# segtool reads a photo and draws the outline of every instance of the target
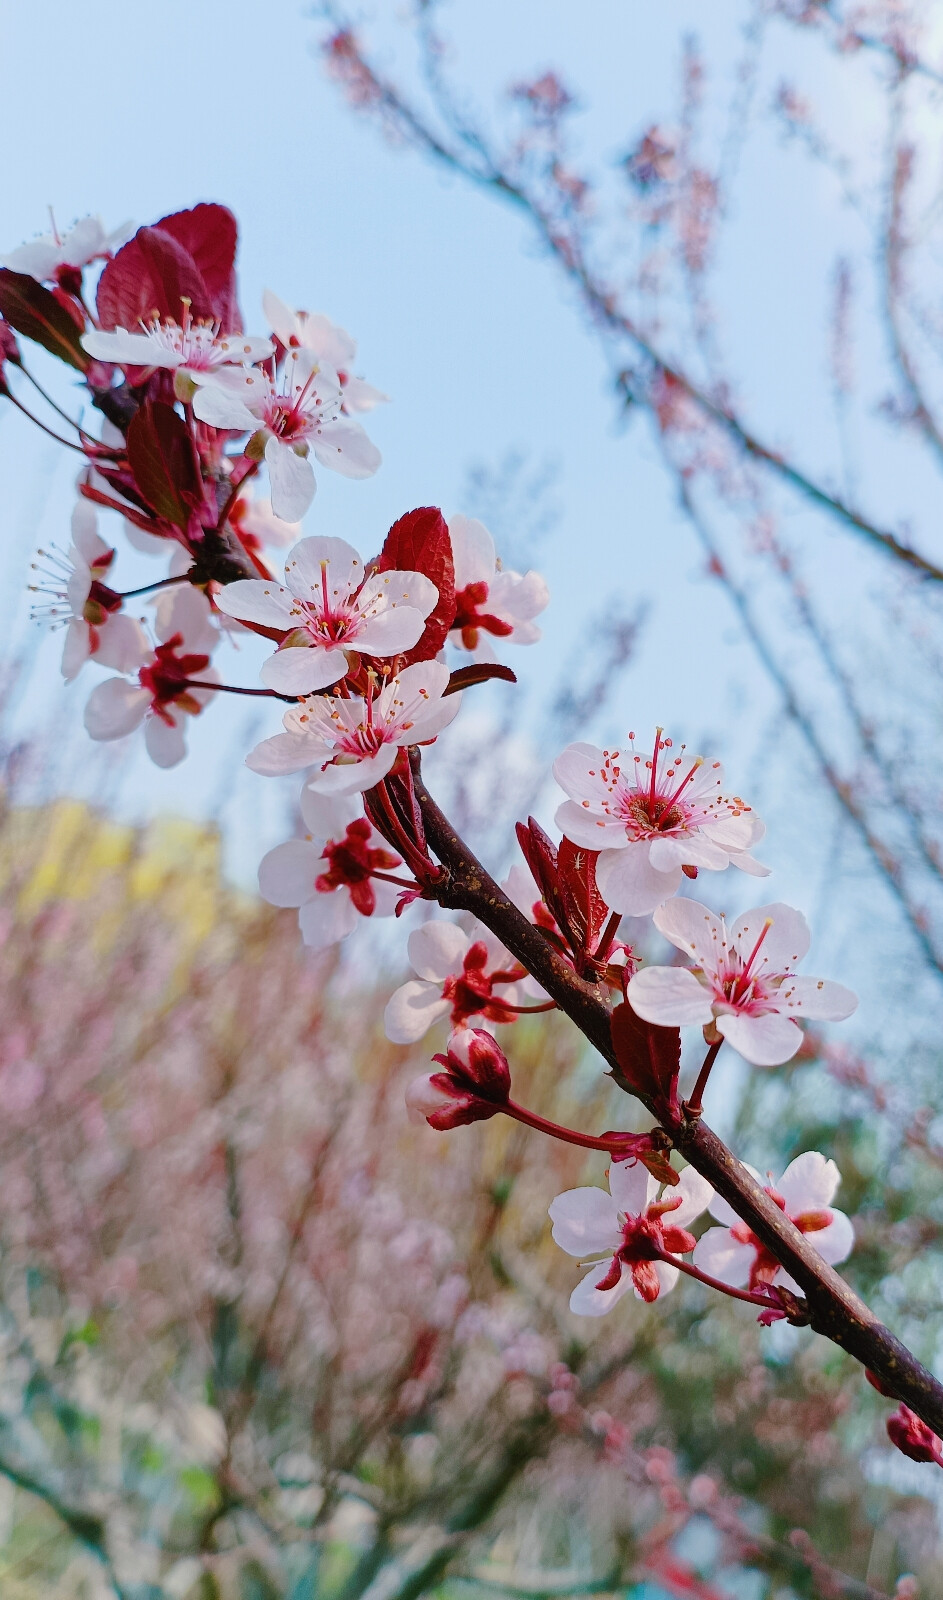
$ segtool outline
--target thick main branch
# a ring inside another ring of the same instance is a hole
[[[675,1146],[729,1204],[796,1281],[808,1300],[812,1326],[869,1368],[935,1432],[943,1436],[943,1386],[902,1344],[819,1254],[701,1118],[687,1120],[670,1129]],[[424,786],[420,775],[418,750],[412,750],[413,777],[428,843],[446,872],[433,890],[441,906],[471,911],[531,973],[605,1059],[615,1081],[624,1087],[611,1040],[611,1011],[602,989],[580,978],[529,920],[514,906],[453,829]]]

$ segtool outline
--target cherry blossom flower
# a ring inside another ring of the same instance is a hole
[[[32,587],[52,597],[46,613],[55,622],[67,621],[62,661],[62,674],[67,683],[74,680],[85,661],[91,658],[120,672],[132,672],[148,656],[148,640],[138,621],[121,612],[122,597],[103,582],[116,554],[98,535],[96,514],[90,502],[79,499],[73,510],[71,523],[72,543],[64,560],[44,552],[57,569],[46,574],[53,583]]]
[[[542,634],[532,619],[544,610],[549,600],[549,591],[543,578],[533,570],[525,574],[500,569],[492,536],[480,521],[461,515],[453,515],[448,524],[453,551],[457,608],[455,621],[449,637],[453,644],[472,653],[480,660],[494,660],[493,651],[484,636],[489,635],[522,645],[536,643]]]
[[[238,334],[221,335],[219,322],[192,318],[185,304],[181,322],[156,317],[141,323],[141,332],[135,332],[119,327],[111,331],[94,330],[82,336],[82,345],[93,358],[125,367],[172,370],[183,381],[189,380],[191,391],[181,390],[181,398],[192,398],[192,386],[205,382],[208,376],[227,366],[251,366],[273,354],[272,340]]]
[[[390,399],[384,393],[352,374],[350,369],[356,355],[356,343],[348,333],[322,314],[293,310],[271,291],[266,290],[263,295],[263,310],[274,335],[286,349],[304,348],[311,351],[319,361],[332,368],[337,374],[342,392],[344,409],[351,412],[367,412]]]
[[[802,1034],[796,1019],[843,1020],[857,1007],[857,996],[838,983],[795,975],[794,968],[808,950],[811,936],[806,920],[799,911],[780,903],[760,907],[737,918],[728,929],[725,919],[698,902],[683,899],[666,902],[654,914],[655,927],[673,944],[696,961],[696,968],[650,966],[635,974],[629,983],[628,998],[633,1008],[644,1020],[665,1026],[712,1025],[748,1062],[769,1067],[789,1061],[801,1044]]]
[[[299,924],[305,945],[319,950],[341,940],[354,930],[360,917],[393,915],[402,888],[372,875],[375,871],[391,872],[401,865],[400,858],[392,853],[364,815],[358,796],[320,796],[305,786],[301,798],[302,818],[311,835],[306,839],[290,839],[267,853],[259,865],[259,886],[264,899],[279,907],[299,907]]]
[[[0,266],[31,276],[41,282],[57,279],[63,270],[79,270],[97,258],[107,258],[129,232],[131,225],[127,223],[109,234],[99,216],[89,216],[77,222],[61,236],[53,223],[52,232],[25,243],[0,258]]]
[[[209,652],[190,648],[191,642],[205,643],[205,614],[199,604],[204,598],[191,589],[179,589],[161,609],[154,628],[161,642],[139,669],[136,682],[123,678],[109,678],[94,688],[85,709],[85,726],[92,739],[109,741],[123,737],[143,724],[146,748],[155,765],[167,768],[177,765],[186,755],[185,717],[199,714],[216,693],[212,687],[192,687],[188,680],[196,676],[202,685],[220,682],[218,673],[209,664]]]
[[[553,764],[554,777],[570,798],[556,811],[556,824],[575,845],[600,852],[596,870],[597,887],[610,908],[627,915],[646,915],[678,891],[685,869],[723,870],[732,864],[755,877],[769,874],[748,852],[764,835],[765,827],[740,797],[724,797],[721,763],[687,758],[683,744],[677,752],[658,729],[652,759],[644,760],[634,750],[634,734],[629,734],[630,754],[581,743],[569,745]]]
[[[770,1180],[765,1190],[828,1264],[835,1265],[845,1260],[853,1248],[854,1232],[850,1219],[831,1204],[842,1178],[835,1162],[814,1151],[801,1154],[789,1164],[777,1185]],[[695,1246],[693,1265],[734,1288],[748,1286],[752,1291],[775,1283],[801,1295],[802,1290],[723,1198],[716,1196],[710,1201],[710,1215],[725,1226],[707,1230]],[[744,1166],[762,1184],[762,1176],[752,1167]]]
[[[710,1184],[691,1167],[685,1168],[676,1187],[665,1188],[657,1200],[659,1184],[640,1162],[611,1163],[608,1174],[609,1192],[597,1187],[575,1188],[556,1197],[549,1208],[555,1242],[571,1256],[582,1258],[604,1255],[573,1290],[569,1308],[577,1315],[598,1316],[605,1314],[633,1287],[637,1297],[650,1302],[675,1287],[679,1269],[659,1258],[662,1251],[678,1256],[693,1250],[696,1243],[687,1226],[706,1210],[714,1194]]]
[[[372,476],[380,464],[380,455],[359,424],[341,414],[341,389],[335,371],[319,363],[311,350],[290,350],[283,373],[276,380],[267,370],[221,366],[206,376],[193,401],[194,414],[213,427],[262,433],[274,513],[288,522],[300,519],[311,504],[317,485],[307,451],[312,450],[320,463],[354,480]]]
[[[284,732],[262,742],[246,759],[251,769],[269,777],[314,768],[309,787],[328,793],[362,792],[376,785],[391,771],[400,749],[432,740],[453,720],[459,708],[460,694],[442,698],[451,674],[443,663],[434,661],[411,664],[376,693],[373,688],[366,698],[311,697],[284,713]]]
[[[520,984],[525,974],[493,937],[467,933],[455,923],[431,920],[412,932],[407,943],[408,958],[417,977],[400,986],[391,997],[383,1014],[386,1035],[394,1044],[414,1044],[441,1018],[450,1015],[453,1028],[461,1028],[472,1015],[493,1024],[514,1022],[515,1012],[506,1008],[519,1005],[525,991]]]
[[[442,1131],[491,1117],[508,1101],[511,1084],[510,1073],[506,1057],[489,1033],[483,1030],[464,1027],[452,1032],[445,1055],[439,1054],[433,1058],[444,1071],[417,1076],[407,1087],[405,1098],[410,1121],[426,1121],[437,1130]]]
[[[339,538],[315,537],[301,540],[290,553],[285,568],[286,588],[264,579],[244,579],[227,585],[217,597],[218,608],[236,620],[254,622],[288,633],[281,646],[263,665],[261,674],[264,684],[281,694],[303,695],[335,683],[348,673],[347,649],[373,657],[390,657],[411,649],[422,635],[426,618],[436,605],[439,592],[430,580],[417,572],[377,571],[365,576],[363,563],[353,547]]]

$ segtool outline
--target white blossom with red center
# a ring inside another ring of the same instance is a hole
[[[394,1044],[415,1044],[440,1018],[450,1017],[452,1028],[462,1028],[471,1017],[486,1024],[513,1022],[527,990],[522,986],[527,975],[502,946],[486,931],[467,933],[455,923],[431,920],[412,932],[407,943],[408,958],[417,977],[396,989],[383,1012],[386,1035]]]
[[[116,553],[98,536],[95,510],[87,500],[79,499],[73,510],[71,524],[72,543],[65,558],[41,552],[56,570],[39,569],[49,582],[32,586],[34,591],[50,596],[47,604],[33,613],[56,624],[67,623],[61,668],[65,681],[71,682],[89,658],[120,672],[131,672],[144,661],[149,651],[148,639],[138,621],[121,612],[122,597],[105,583]]]
[[[262,682],[280,694],[304,695],[338,682],[348,671],[347,651],[385,659],[410,650],[420,639],[428,616],[438,601],[438,590],[426,576],[410,571],[366,572],[356,549],[341,539],[316,537],[301,540],[290,553],[285,568],[285,587],[263,579],[239,580],[224,587],[216,598],[219,609],[237,620],[253,622],[288,633],[279,650],[262,665]]]
[[[360,425],[341,413],[342,390],[334,370],[318,362],[311,350],[289,350],[283,371],[274,378],[268,369],[221,366],[208,375],[192,401],[195,416],[214,427],[262,434],[274,513],[288,522],[302,518],[314,496],[316,484],[308,452],[312,450],[320,464],[356,480],[372,476],[380,465],[381,456]]]
[[[477,660],[493,661],[494,653],[487,636],[522,645],[533,644],[541,638],[541,631],[532,620],[548,605],[549,593],[545,580],[533,570],[523,574],[500,568],[492,536],[480,521],[461,515],[453,515],[448,524],[453,553],[457,612],[449,637],[453,644],[472,653]]]
[[[848,1258],[854,1244],[854,1227],[846,1214],[831,1205],[842,1179],[835,1162],[814,1151],[801,1154],[790,1163],[777,1184],[767,1175],[766,1191],[827,1263],[834,1266]],[[801,1295],[801,1288],[722,1198],[714,1195],[709,1208],[712,1217],[725,1226],[707,1230],[695,1246],[693,1265],[733,1287],[755,1290],[775,1283]],[[758,1171],[745,1164],[747,1170],[762,1185],[764,1181]]]
[[[318,361],[332,368],[337,374],[341,388],[344,410],[352,412],[367,412],[390,399],[383,392],[353,374],[351,368],[356,356],[356,342],[345,330],[332,322],[326,315],[293,309],[267,289],[263,295],[263,310],[273,333],[285,349],[303,348],[311,351]]]
[[[724,796],[722,764],[688,756],[683,745],[677,749],[658,729],[651,758],[636,754],[633,734],[629,734],[629,750],[606,750],[584,743],[571,744],[554,762],[553,775],[570,798],[556,812],[556,824],[575,845],[601,852],[596,867],[596,883],[609,907],[626,915],[645,915],[678,891],[685,871],[695,877],[698,869],[723,870],[731,864],[754,876],[766,876],[769,872],[748,853],[766,832],[763,824],[741,798]]]
[[[53,222],[52,232],[24,243],[0,258],[0,267],[29,275],[41,282],[57,280],[64,274],[78,271],[94,260],[110,256],[115,246],[123,241],[131,230],[128,223],[108,234],[100,216],[89,216],[78,221],[61,235]]]
[[[602,1256],[575,1288],[570,1299],[570,1310],[581,1316],[601,1316],[610,1310],[632,1288],[638,1298],[651,1302],[674,1287],[679,1269],[660,1258],[661,1251],[678,1257],[695,1249],[695,1240],[687,1228],[711,1203],[714,1189],[691,1167],[685,1168],[676,1187],[665,1187],[658,1199],[659,1183],[640,1162],[611,1163],[608,1174],[609,1192],[597,1187],[582,1187],[556,1196],[549,1209],[555,1243],[585,1264],[590,1257]]]
[[[394,872],[402,864],[363,814],[359,796],[327,796],[316,794],[306,786],[301,795],[302,818],[309,831],[308,838],[289,840],[265,854],[259,866],[259,886],[264,899],[275,906],[299,908],[299,924],[305,945],[320,950],[347,937],[357,925],[360,918],[392,916],[403,887],[375,874]]]
[[[139,332],[119,327],[111,331],[94,330],[82,336],[82,346],[93,358],[125,367],[170,370],[198,385],[224,366],[250,366],[272,355],[275,348],[270,339],[234,334],[221,335],[218,321],[192,318],[188,305],[184,304],[180,323],[171,318],[162,319],[157,316],[141,323]]]
[[[696,962],[695,968],[650,966],[635,974],[628,986],[628,1000],[637,1014],[647,1021],[664,1026],[712,1025],[745,1059],[758,1066],[777,1066],[792,1058],[803,1039],[798,1019],[843,1020],[857,1008],[857,996],[839,983],[796,975],[795,968],[809,949],[811,934],[802,913],[781,903],[762,906],[737,918],[728,928],[725,919],[694,900],[677,899],[660,906],[654,914],[655,925],[668,940]]]
[[[92,739],[109,741],[124,737],[143,724],[147,751],[156,765],[167,768],[177,765],[186,755],[186,718],[199,714],[213,697],[220,676],[210,665],[210,656],[204,646],[207,640],[206,599],[193,589],[181,588],[161,597],[154,627],[160,642],[138,670],[136,680],[109,677],[92,691],[85,709],[85,726]]]
[[[270,777],[312,768],[309,785],[325,793],[360,793],[376,785],[390,772],[402,748],[431,741],[456,717],[461,694],[442,698],[450,677],[447,666],[437,661],[413,663],[377,691],[371,678],[371,692],[365,697],[313,696],[290,708],[283,718],[285,731],[262,742],[246,759],[250,769]]]

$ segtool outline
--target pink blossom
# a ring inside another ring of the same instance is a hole
[[[79,270],[95,259],[107,257],[129,232],[131,225],[126,224],[109,234],[99,216],[90,216],[76,222],[71,229],[60,235],[53,220],[52,232],[25,243],[0,258],[0,267],[29,275],[41,282],[50,281],[57,278],[62,269]]]
[[[757,877],[769,872],[747,852],[764,836],[764,825],[738,796],[724,797],[721,763],[686,757],[683,744],[676,752],[659,728],[650,760],[635,753],[633,733],[629,735],[630,751],[604,750],[585,743],[571,744],[554,762],[554,777],[570,798],[556,812],[556,823],[574,845],[600,852],[595,872],[598,889],[611,909],[629,915],[645,915],[677,892],[685,869],[723,870],[732,864]]]
[[[172,370],[181,379],[197,386],[221,368],[251,366],[273,354],[274,347],[270,339],[235,334],[221,335],[219,322],[192,318],[185,304],[181,323],[155,316],[142,324],[140,333],[119,327],[111,331],[94,330],[83,335],[81,342],[85,350],[96,359],[125,367]],[[184,388],[181,392],[182,398],[193,398]]]
[[[363,814],[358,796],[320,796],[305,787],[301,797],[302,817],[309,831],[309,838],[289,840],[265,854],[259,866],[259,887],[264,898],[275,906],[299,908],[299,924],[305,945],[318,950],[344,939],[356,927],[359,917],[392,916],[401,890],[398,886],[372,876],[375,871],[393,872],[401,864]]]
[[[217,597],[218,608],[231,617],[288,632],[281,648],[262,665],[262,682],[279,693],[302,695],[334,684],[349,672],[346,650],[384,659],[405,652],[417,643],[439,596],[435,585],[420,573],[389,571],[365,575],[363,563],[353,547],[341,539],[318,537],[302,539],[290,553],[285,568],[286,588],[264,579],[242,579],[226,586]]]
[[[659,1258],[662,1251],[678,1256],[694,1249],[695,1241],[687,1228],[708,1206],[714,1193],[710,1185],[691,1167],[685,1168],[676,1187],[663,1189],[658,1200],[659,1184],[640,1162],[611,1163],[608,1174],[609,1192],[597,1187],[578,1188],[556,1196],[549,1209],[555,1242],[570,1255],[582,1259],[603,1255],[570,1295],[570,1308],[576,1315],[603,1316],[633,1287],[637,1297],[650,1302],[675,1287],[679,1269]]]
[[[366,412],[387,401],[389,397],[350,372],[356,355],[356,344],[352,337],[323,314],[293,310],[268,289],[263,295],[263,310],[274,335],[286,349],[303,348],[311,351],[319,362],[326,364],[337,373],[342,392],[344,410],[351,412]]]
[[[148,656],[148,642],[140,623],[120,611],[122,597],[104,582],[116,554],[98,535],[95,510],[87,500],[79,500],[73,509],[71,525],[72,543],[65,559],[46,555],[58,570],[46,574],[53,582],[33,587],[51,597],[45,614],[55,622],[67,621],[61,673],[67,682],[72,682],[87,659],[95,659],[102,665],[123,672],[131,672]]]
[[[801,1154],[790,1163],[778,1184],[769,1183],[765,1190],[828,1264],[835,1265],[845,1260],[853,1248],[854,1232],[850,1219],[831,1204],[842,1178],[835,1162],[814,1151]],[[724,1199],[716,1195],[709,1204],[710,1213],[723,1227],[709,1229],[696,1244],[693,1258],[694,1266],[734,1287],[748,1286],[752,1291],[774,1283],[800,1295],[803,1291]],[[745,1168],[762,1184],[761,1175],[751,1166]]]
[[[452,643],[471,652],[480,660],[494,660],[494,653],[484,636],[489,635],[517,644],[533,644],[541,638],[541,631],[532,620],[548,605],[549,593],[545,580],[533,570],[523,575],[500,567],[492,536],[480,521],[460,515],[453,515],[448,523],[453,552],[457,608],[455,621],[449,635]]]
[[[269,777],[314,768],[308,782],[312,788],[329,794],[363,792],[380,782],[391,770],[401,748],[433,740],[456,716],[461,695],[442,698],[450,676],[448,668],[438,661],[415,663],[366,698],[352,697],[312,696],[284,713],[284,732],[260,743],[246,760],[251,769]]]
[[[216,693],[212,687],[193,687],[189,680],[195,676],[202,685],[219,683],[219,675],[209,664],[209,654],[204,650],[190,648],[191,639],[198,645],[205,643],[205,599],[191,589],[177,589],[171,597],[161,597],[163,603],[154,628],[161,641],[139,669],[136,682],[125,678],[108,678],[92,691],[85,709],[85,726],[92,739],[108,741],[123,737],[143,724],[148,753],[157,766],[168,768],[176,765],[186,756],[185,717],[199,714]]]
[[[806,920],[799,911],[780,903],[760,907],[737,918],[728,929],[725,919],[698,902],[682,899],[667,902],[655,911],[654,924],[670,942],[696,961],[694,969],[653,966],[634,974],[627,993],[632,1007],[644,1020],[664,1026],[711,1025],[746,1059],[756,1065],[773,1066],[791,1059],[803,1038],[796,1018],[843,1020],[855,1010],[858,998],[848,989],[833,982],[795,975],[794,968],[808,950],[811,936]]]
[[[269,477],[274,514],[289,522],[301,518],[310,505],[316,486],[308,451],[312,450],[320,463],[348,477],[359,479],[372,476],[380,464],[380,455],[359,424],[341,414],[341,390],[337,374],[325,365],[320,365],[310,350],[289,350],[284,371],[276,379],[265,369],[221,366],[207,376],[192,402],[195,415],[213,427],[261,434]]]
[[[407,946],[409,961],[418,976],[396,989],[383,1012],[386,1035],[394,1044],[415,1044],[439,1019],[450,1015],[453,1028],[462,1027],[470,1016],[479,1017],[493,1024],[514,1021],[515,1013],[506,1007],[520,1004],[524,991],[519,982],[525,975],[493,937],[467,933],[456,924],[432,919],[411,933]]]

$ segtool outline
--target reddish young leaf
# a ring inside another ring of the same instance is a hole
[[[183,530],[187,529],[192,515],[201,505],[203,498],[202,480],[195,448],[185,421],[168,405],[149,401],[141,406],[130,423],[127,434],[128,458],[137,488],[144,500],[160,516]]]
[[[7,269],[0,269],[0,313],[15,330],[82,372],[88,368],[91,359],[83,349],[80,342],[82,329],[78,326],[74,317],[58,300],[53,293],[30,276]]]
[[[496,663],[475,663],[455,670],[451,673],[448,684],[443,692],[443,697],[460,691],[486,681],[496,679],[512,683],[518,682],[516,676],[510,668]]]
[[[219,322],[224,333],[243,331],[236,295],[235,260],[238,238],[236,218],[228,208],[216,203],[201,203],[190,209],[173,213],[159,220],[154,226],[171,237],[189,253],[204,283],[212,305],[212,313]]]
[[[641,1020],[626,1001],[615,1008],[612,1014],[611,1031],[613,1046],[621,1076],[630,1090],[653,1104],[660,1115],[676,1118],[678,1114],[677,1088],[680,1065],[680,1034],[678,1029],[658,1026]]]
[[[417,645],[402,658],[403,665],[435,658],[443,647],[456,613],[454,573],[451,543],[446,522],[439,508],[423,507],[411,511],[398,520],[390,530],[377,564],[380,571],[393,570],[417,571],[429,578],[436,586],[439,598],[434,609],[427,619],[424,631]]]
[[[599,853],[575,846],[568,838],[562,837],[558,851],[558,867],[561,893],[567,912],[567,922],[578,939],[578,946],[592,954],[609,919],[609,909],[599,892],[596,883],[595,868]]]
[[[526,823],[518,823],[515,828],[519,844],[543,899],[561,931],[566,935],[568,931],[566,909],[560,889],[558,866],[558,852],[552,841],[532,816]]]
[[[181,320],[184,299],[189,300],[191,314],[198,318],[211,317],[214,312],[210,294],[192,256],[170,233],[151,227],[142,227],[103,268],[97,291],[97,309],[102,328],[123,327],[132,331],[156,312],[162,318]]]

